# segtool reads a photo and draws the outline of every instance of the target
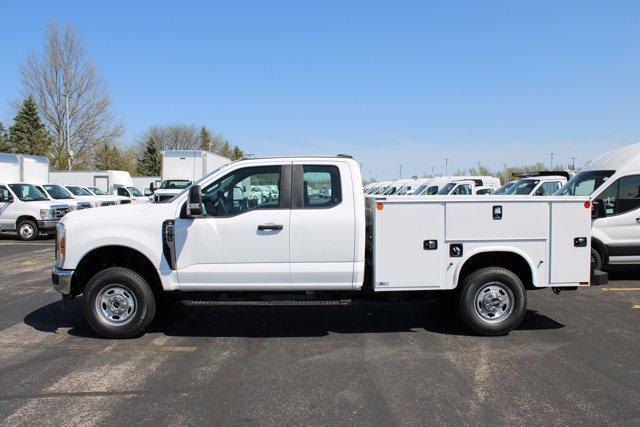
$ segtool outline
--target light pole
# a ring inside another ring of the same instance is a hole
[[[450,159],[448,158],[443,159],[445,160],[445,174],[443,175],[448,176],[448,163]]]
[[[72,169],[71,156],[70,133],[69,105],[69,93],[64,93],[65,99],[65,140],[68,158],[67,165],[70,172]]]
[[[402,164],[400,164],[399,167],[399,179],[403,178],[402,177]]]
[[[550,170],[553,170],[553,161],[554,155],[557,153],[551,152],[549,153],[550,157]]]

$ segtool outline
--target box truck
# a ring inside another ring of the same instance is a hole
[[[153,200],[156,202],[162,202],[168,200],[188,186],[222,166],[229,163],[230,159],[210,152],[198,150],[166,150],[162,152],[162,184],[157,188],[153,188],[154,193]]]

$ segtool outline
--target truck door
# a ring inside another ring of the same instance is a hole
[[[355,205],[350,170],[346,163],[335,162],[319,163],[294,162],[292,178],[291,247],[291,281],[293,290],[318,289],[352,289],[354,272],[355,242],[356,226],[354,216]]]
[[[261,166],[247,166],[236,169],[202,188],[204,213],[202,217],[193,219],[182,216],[175,220],[176,266],[181,290],[288,290],[290,286],[289,262],[291,201],[291,162]],[[271,188],[257,197],[253,187]]]
[[[609,253],[609,262],[613,264],[620,263],[640,263],[640,174],[622,177],[614,182],[597,196],[596,199],[600,206],[600,217],[593,222],[593,229],[602,234],[603,239]]]
[[[3,185],[0,185],[0,228],[5,229],[14,229],[16,216],[12,211],[13,196],[12,195],[8,188]]]

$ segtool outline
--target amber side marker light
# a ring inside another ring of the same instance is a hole
[[[379,202],[376,205],[376,209],[380,211],[384,209],[384,204]]]

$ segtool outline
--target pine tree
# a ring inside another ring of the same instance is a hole
[[[161,167],[161,153],[154,137],[149,137],[141,154],[137,162],[137,168],[139,173],[145,176],[159,176]]]
[[[218,153],[219,154],[230,159],[232,158],[233,154],[233,152],[230,143],[225,141],[221,146]]]
[[[1,121],[0,123],[0,152],[5,152],[9,151],[9,146],[7,130],[5,128]]]
[[[207,151],[211,151],[212,145],[212,138],[210,133],[207,128],[203,126],[200,131],[199,140],[200,138],[200,144],[201,150]]]
[[[45,156],[51,153],[52,140],[46,131],[40,119],[34,99],[30,95],[23,103],[21,110],[17,113],[14,119],[14,123],[9,129],[9,143],[11,151],[21,153],[39,155]]]
[[[234,160],[242,159],[244,156],[244,152],[238,146],[234,146],[232,154],[231,159]]]

